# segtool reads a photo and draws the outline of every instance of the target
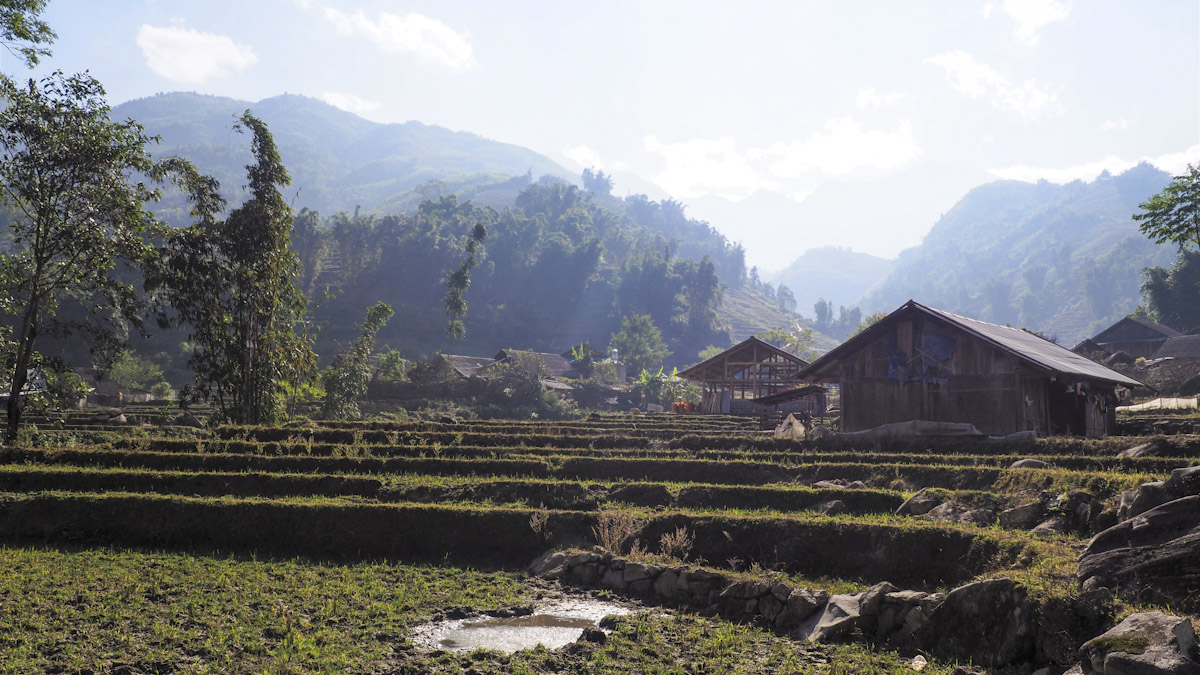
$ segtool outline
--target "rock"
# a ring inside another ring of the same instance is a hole
[[[459,424],[459,420],[451,415],[446,414],[439,416],[439,422],[443,424],[447,424],[454,425]]]
[[[819,504],[813,508],[814,510],[820,513],[828,515],[836,515],[846,513],[848,509],[845,503],[841,500],[831,500]]]
[[[189,413],[185,412],[175,418],[174,423],[177,426],[183,426],[195,428],[201,428],[203,425],[199,419]]]
[[[1200,496],[1190,496],[1171,501],[1109,528],[1093,537],[1080,558],[1078,576],[1081,581],[1096,576],[1098,585],[1119,590],[1122,597],[1130,601],[1168,604],[1186,613],[1200,609]]]
[[[655,594],[660,597],[669,600],[673,600],[677,597],[678,591],[677,583],[679,575],[673,568],[666,568],[654,583]]]
[[[934,508],[940,505],[945,499],[936,493],[931,493],[929,488],[924,488],[905,501],[896,511],[896,515],[908,515],[915,516],[924,515]]]
[[[600,580],[600,586],[616,590],[620,590],[624,588],[623,573],[622,569],[609,568],[603,575]]]
[[[770,591],[773,596],[782,603],[786,604],[793,590],[792,587],[787,584],[782,582],[778,582],[771,587]]]
[[[1152,441],[1129,448],[1118,453],[1117,457],[1128,457],[1132,458],[1141,457],[1149,457],[1160,456],[1165,449],[1165,444],[1157,440]]]
[[[107,424],[118,425],[125,425],[129,424],[127,417],[122,413],[108,418],[106,421]]]
[[[967,660],[993,667],[1001,667],[1018,661],[1027,660],[1033,655],[1035,630],[1033,609],[1024,587],[1005,577],[967,584],[952,590],[932,612],[928,621],[913,635],[920,649],[945,658]]]
[[[759,599],[757,605],[758,613],[769,623],[774,623],[785,607],[773,594],[767,594]]]
[[[814,613],[798,630],[800,636],[816,642],[828,641],[844,635],[857,627],[861,617],[860,608],[861,593],[832,595],[821,612]]]
[[[921,655],[916,655],[909,664],[911,669],[918,672],[924,669],[928,664],[927,660]]]
[[[975,508],[970,505],[958,502],[948,501],[932,509],[922,517],[929,519],[946,522],[969,524],[988,524],[995,518],[990,510]]]
[[[1004,510],[998,514],[999,523],[1003,528],[1027,530],[1031,529],[1040,523],[1046,510],[1040,501],[1035,501]]]
[[[845,486],[847,489],[862,490],[869,488],[863,481],[859,480],[848,482]]]
[[[1040,535],[1061,533],[1067,530],[1067,524],[1064,518],[1055,516],[1045,521],[1033,528],[1032,533]]]
[[[802,588],[792,590],[787,599],[784,609],[776,620],[776,624],[782,628],[798,625],[808,619],[829,600],[830,595],[827,591]]]
[[[1174,469],[1163,485],[1164,489],[1171,498],[1178,498],[1200,494],[1200,465]]]
[[[1129,508],[1128,515],[1134,517],[1172,500],[1166,489],[1165,481],[1156,481],[1142,484],[1138,487],[1133,501]]]
[[[885,581],[874,585],[862,593],[860,599],[860,614],[867,616],[874,616],[878,614],[882,603],[886,595],[897,592],[899,589],[890,583]]]
[[[645,567],[638,563],[627,563],[623,571],[623,581],[627,584],[637,581],[647,580],[649,576]]]
[[[818,489],[833,489],[840,490],[845,489],[846,485],[845,482],[840,479],[833,479],[831,480],[822,480],[812,483],[811,487]]]
[[[1042,469],[1049,468],[1052,466],[1044,461],[1032,458],[1023,458],[1012,463],[1009,467],[1011,469]]]
[[[596,627],[589,627],[584,629],[582,634],[580,640],[597,644],[605,644],[607,640],[607,635],[604,630]]]
[[[1194,658],[1196,654],[1197,638],[1189,619],[1156,612],[1131,614],[1107,632],[1086,642],[1080,649],[1081,665],[1084,674],[1109,675],[1155,674],[1172,675],[1200,675],[1200,665]]]
[[[537,576],[542,576],[549,572],[554,571],[561,572],[567,560],[567,556],[563,552],[550,550],[544,553],[532,562],[528,568],[530,573]]]

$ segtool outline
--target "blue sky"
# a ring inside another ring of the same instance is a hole
[[[1174,172],[1200,159],[1200,4],[1193,0],[999,0],[783,2],[452,2],[288,0],[96,2],[92,0],[51,0],[45,17],[60,37],[45,68],[89,70],[105,84],[113,103],[166,91],[190,90],[254,101],[286,92],[314,96],[382,123],[418,120],[529,147],[574,167],[597,166],[618,174],[618,192],[653,185],[683,201],[715,195],[736,201],[763,190],[801,201],[827,181],[867,181],[929,162],[1023,180],[1091,178],[1102,170],[1118,171],[1146,158]],[[10,74],[22,70],[7,54],[0,65]],[[898,241],[871,252],[894,254],[905,242]]]

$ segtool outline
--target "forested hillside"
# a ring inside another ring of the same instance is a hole
[[[415,355],[437,350],[489,355],[503,346],[557,352],[584,341],[603,348],[626,315],[647,314],[652,318],[672,352],[667,364],[695,363],[699,351],[710,345],[728,346],[733,325],[722,312],[730,288],[738,293],[736,324],[739,333],[795,324],[796,315],[778,306],[774,290],[746,279],[742,252],[704,224],[685,218],[681,205],[638,197],[620,200],[589,193],[572,184],[530,183],[520,192],[512,207],[501,210],[446,195],[422,203],[414,213],[382,216],[340,212],[327,217],[306,209],[297,216],[293,244],[302,261],[301,286],[313,298],[332,292],[315,311],[316,324],[325,326],[318,338],[318,352],[329,353],[352,338],[366,307],[381,300],[395,308],[397,317],[380,332],[380,341]],[[446,313],[442,306],[446,274],[464,258],[463,242],[478,222],[488,231],[480,266],[473,271],[467,299],[466,341],[451,344],[445,334]],[[682,257],[682,248],[705,255]],[[599,205],[602,200],[625,212]]]
[[[1169,266],[1176,252],[1172,247],[1154,245],[1141,234],[1131,217],[1142,203],[1169,183],[1170,175],[1144,163],[1118,176],[1103,175],[1091,183],[1077,181],[1065,185],[1003,181],[983,185],[971,191],[933,227],[920,246],[902,252],[894,271],[867,293],[860,305],[864,314],[892,310],[908,299],[985,320],[1037,330],[1070,345],[1133,311],[1138,304],[1142,269],[1148,266]]]
[[[231,130],[236,117],[249,108],[270,127],[293,179],[290,191],[296,208],[306,207],[325,212],[353,210],[357,205],[369,210],[428,181],[474,174],[553,176],[565,178],[569,173],[549,158],[525,148],[414,121],[398,124],[374,123],[313,98],[286,94],[254,102],[190,93],[171,93],[127,102],[114,108],[113,118],[131,117],[146,127],[148,133],[161,136],[161,142],[152,149],[156,157],[181,155],[221,182],[225,197],[235,204],[244,178],[244,165],[250,138]],[[171,213],[173,220],[183,220],[181,199],[169,199],[158,211]]]

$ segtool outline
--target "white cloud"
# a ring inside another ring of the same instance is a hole
[[[1134,159],[1128,159],[1112,156],[1098,160],[1061,168],[1041,167],[1018,165],[987,170],[1000,178],[1032,182],[1043,180],[1063,184],[1076,180],[1091,181],[1107,170],[1110,174],[1120,174],[1142,162],[1148,162],[1162,170],[1175,175],[1183,173],[1188,164],[1200,164],[1200,145],[1194,145],[1181,152]]]
[[[597,152],[584,144],[572,147],[564,147],[561,151],[562,155],[585,168],[593,168],[604,169],[605,165]]]
[[[902,121],[892,129],[867,129],[851,118],[830,119],[824,127],[807,138],[786,143],[778,142],[766,147],[740,148],[733,136],[714,139],[692,139],[676,143],[664,143],[654,136],[644,137],[644,149],[661,157],[665,166],[654,178],[654,182],[675,197],[685,198],[714,193],[733,200],[745,198],[761,189],[786,191],[798,202],[809,196],[804,185],[791,184],[795,179],[814,179],[813,174],[841,176],[861,168],[890,169],[904,165],[921,153],[910,122]]]
[[[256,63],[257,57],[250,47],[237,44],[229,37],[178,27],[158,27],[142,24],[136,39],[150,69],[160,76],[176,82],[196,84],[249,67]]]
[[[361,115],[378,110],[382,105],[378,102],[361,98],[352,94],[337,92],[331,92],[327,91],[320,94],[320,99],[342,110],[356,114]]]
[[[1030,45],[1036,44],[1039,38],[1039,30],[1050,23],[1066,19],[1070,12],[1071,6],[1070,1],[1048,0],[1003,0],[1002,9],[1017,25],[1015,32],[1016,37],[1021,41]]]
[[[1054,88],[1030,79],[1017,86],[1005,76],[989,66],[978,62],[966,51],[953,51],[926,60],[943,69],[952,88],[972,99],[986,99],[996,108],[1018,113],[1026,122],[1039,119],[1044,115],[1062,115],[1065,111]]]
[[[863,89],[857,93],[856,102],[858,108],[878,108],[900,102],[905,100],[909,97],[906,93],[898,91],[883,93],[879,92],[876,88],[872,87],[871,88]]]
[[[1117,131],[1129,129],[1130,124],[1128,120],[1123,118],[1117,118],[1119,119],[1108,120],[1102,124],[1102,130],[1107,131]]]
[[[423,62],[435,63],[453,71],[465,71],[473,65],[472,48],[469,34],[459,33],[440,21],[415,12],[401,15],[382,12],[374,19],[367,18],[361,11],[351,15],[332,8],[325,8],[325,16],[339,35],[364,37],[387,53],[413,53]]]
[[[901,121],[891,130],[865,129],[852,118],[829,119],[822,131],[815,132],[809,138],[788,143],[776,143],[765,149],[752,151],[765,157],[777,159],[769,167],[772,175],[784,178],[797,178],[808,172],[816,171],[835,176],[844,175],[860,168],[892,169],[901,166],[921,154],[921,149],[915,139],[911,122]]]
[[[892,91],[884,93],[873,87],[859,90],[856,97],[856,104],[858,108],[877,108],[900,102],[908,98],[906,93],[898,91]]]
[[[649,152],[660,155],[666,167],[654,177],[654,182],[676,198],[687,198],[713,193],[731,199],[742,199],[760,189],[777,189],[777,185],[768,179],[752,166],[746,153],[739,150],[733,137],[714,139],[694,139],[677,143],[663,143],[653,135],[644,138],[644,148]]]

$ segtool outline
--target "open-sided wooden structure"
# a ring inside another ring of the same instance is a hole
[[[704,397],[700,408],[701,412],[714,413],[755,414],[760,410],[754,399],[792,389],[796,386],[795,377],[808,363],[799,357],[752,336],[723,352],[679,373],[680,377],[699,383],[704,388]]]
[[[1140,383],[1027,331],[993,324],[926,307],[911,301],[812,363],[799,375],[804,381],[837,383],[840,387],[841,431],[858,431],[892,423],[916,420],[973,424],[982,433],[997,435],[1034,430],[1040,435],[1065,434],[1094,437],[1105,435],[1115,422],[1116,388],[1142,386]]]

